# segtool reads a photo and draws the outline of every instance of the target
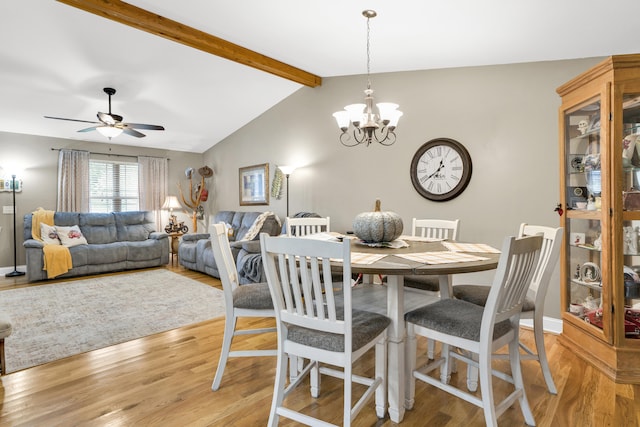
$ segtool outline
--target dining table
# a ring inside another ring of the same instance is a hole
[[[391,421],[398,423],[402,421],[406,408],[413,408],[413,402],[405,401],[405,388],[409,373],[405,373],[405,298],[404,275],[435,275],[439,276],[440,298],[448,298],[452,296],[452,275],[491,270],[497,268],[500,251],[486,244],[462,242],[406,236],[401,236],[393,242],[382,244],[368,244],[351,237],[351,273],[362,274],[366,277],[386,276],[386,315],[392,320],[387,333],[388,347],[388,368],[387,383],[388,411]]]

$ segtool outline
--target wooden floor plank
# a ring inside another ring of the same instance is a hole
[[[220,353],[224,319],[219,318],[64,359],[0,377],[0,426],[80,425],[207,426],[250,426],[265,425],[269,415],[275,370],[275,357],[236,358],[229,360],[220,389],[216,393],[210,389]],[[624,426],[640,425],[640,386],[616,384],[557,342],[555,335],[547,335],[545,339],[558,395],[549,394],[537,364],[531,361],[523,362],[526,391],[538,426]],[[417,382],[415,408],[406,412],[403,426],[484,426],[482,410],[423,383]],[[313,400],[304,386],[287,399],[289,404],[340,424],[342,409],[342,382],[327,378],[323,382],[322,397]],[[242,336],[235,341],[236,348],[275,348],[276,334],[263,336]],[[395,427],[388,417],[378,421],[371,403],[356,417],[355,426]],[[516,404],[500,417],[499,426],[525,425],[519,408]],[[175,266],[167,266],[171,270],[220,289],[218,279]],[[46,286],[52,282],[30,284],[23,278],[0,278],[0,290],[29,286]],[[241,320],[241,327],[273,326],[273,319]],[[451,382],[464,385],[465,366],[461,363]],[[373,368],[372,355],[367,355],[357,368],[370,372]],[[521,334],[526,344],[533,344],[533,333],[523,329]],[[496,384],[496,394],[506,393],[506,385]],[[293,422],[283,421],[281,426],[294,426]],[[425,342],[419,342],[419,348],[425,350]]]

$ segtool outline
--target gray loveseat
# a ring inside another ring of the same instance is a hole
[[[232,253],[236,262],[240,284],[245,284],[263,281],[261,258],[255,254],[260,252],[259,245],[259,233],[263,232],[273,235],[280,235],[281,223],[275,214],[271,214],[266,217],[259,230],[250,230],[256,221],[263,213],[256,212],[220,211],[214,217],[212,222],[229,224],[233,230],[233,234],[229,237]],[[193,233],[184,235],[180,244],[178,253],[179,263],[186,268],[202,272],[217,278],[220,277],[211,246],[210,233]],[[255,232],[255,236],[246,236],[249,231]]]
[[[133,212],[95,213],[55,212],[53,223],[57,226],[69,226],[78,225],[88,244],[69,247],[73,268],[59,277],[70,277],[116,271],[152,267],[167,264],[169,260],[169,236],[163,232],[157,232],[152,212],[137,211]],[[44,243],[32,238],[32,213],[24,216],[24,244],[26,256],[27,279],[33,281],[47,279],[47,272],[43,270],[43,249]]]

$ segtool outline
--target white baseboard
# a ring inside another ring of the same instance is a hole
[[[543,318],[543,328],[545,332],[549,332],[555,334],[561,334],[563,326],[561,319],[553,318],[545,316]],[[533,319],[523,319],[520,321],[520,325],[533,329]]]
[[[10,267],[0,267],[0,275],[4,276],[4,275],[13,271],[14,271],[14,267],[12,266]],[[17,266],[17,270],[19,271],[26,272],[26,265],[21,265],[23,266]]]

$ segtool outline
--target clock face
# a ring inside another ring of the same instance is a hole
[[[439,138],[430,141],[421,146],[415,154],[411,163],[410,173],[412,182],[416,190],[425,198],[435,201],[445,201],[455,198],[464,191],[470,181],[472,169],[471,157],[465,147],[457,141],[446,138]]]

